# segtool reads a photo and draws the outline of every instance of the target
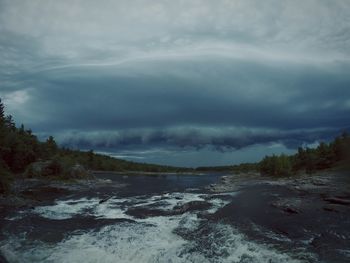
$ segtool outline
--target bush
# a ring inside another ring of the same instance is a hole
[[[267,156],[261,161],[259,165],[260,169],[259,169],[261,173],[265,175],[278,176],[286,176],[291,175],[292,169],[292,164],[290,159],[291,158],[287,156],[283,154],[279,156],[274,155],[272,156]]]
[[[54,159],[45,167],[44,167],[42,175],[45,176],[55,176],[60,175],[63,171],[63,167],[60,161],[56,159]]]
[[[7,194],[10,192],[10,184],[12,177],[11,179],[11,174],[5,166],[0,163],[0,195]]]
[[[0,195],[2,195],[6,194],[10,192],[10,183],[8,179],[9,178],[6,178],[2,175],[0,175]]]

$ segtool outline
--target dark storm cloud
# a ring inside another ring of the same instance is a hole
[[[246,129],[229,128],[221,129],[217,128],[179,127],[175,129],[142,129],[137,131],[131,130],[125,130],[121,132],[108,132],[104,131],[94,132],[70,132],[57,134],[59,138],[64,146],[72,146],[83,149],[116,149],[120,150],[127,149],[146,149],[150,146],[157,148],[163,148],[170,145],[171,148],[200,149],[209,147],[222,152],[240,149],[255,144],[266,144],[279,143],[284,145],[288,148],[294,149],[304,144],[311,144],[318,140],[325,140],[330,139],[341,130],[333,129],[303,130],[280,131],[276,130]]]
[[[121,149],[152,148],[184,148],[201,149],[209,147],[218,151],[241,149],[252,145],[281,143],[290,148],[317,140],[326,140],[348,127],[350,123],[350,23],[348,16],[350,5],[348,1],[274,1],[134,1],[31,1],[0,1],[0,96],[4,99],[8,110],[19,122],[23,122],[42,137],[53,133],[62,144],[85,148]]]
[[[39,76],[46,85],[33,91],[32,106],[33,110],[39,105],[44,105],[46,117],[57,116],[50,123],[49,127],[54,130],[81,129],[93,130],[97,127],[102,130],[121,130],[127,128],[161,128],[180,125],[219,126],[235,126],[289,129],[299,129],[327,127],[343,127],[349,123],[349,108],[347,104],[350,93],[348,86],[350,77],[344,73],[350,70],[349,65],[334,66],[335,73],[308,66],[297,67],[293,65],[281,70],[278,65],[268,65],[239,61],[207,59],[203,61],[171,62],[157,62],[156,68],[151,69],[158,75],[149,74],[141,69],[129,69],[133,75],[126,76],[116,68],[101,69],[94,67],[83,70],[67,69],[41,73]],[[35,127],[41,131],[47,128],[47,119],[36,124]],[[195,69],[192,76],[184,76],[191,68]],[[220,75],[215,71],[220,67]],[[39,115],[41,109],[37,109]]]

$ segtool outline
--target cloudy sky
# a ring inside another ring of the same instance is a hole
[[[328,140],[350,126],[350,0],[214,0],[116,0],[112,1],[78,0],[53,1],[49,0],[0,0],[0,95],[16,121],[30,127],[42,140],[51,133],[61,145],[84,149],[92,149],[122,158],[146,162],[186,166],[230,164],[258,160],[267,153],[291,153],[300,145],[313,145],[322,140]]]

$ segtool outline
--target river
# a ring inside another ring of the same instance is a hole
[[[87,185],[71,187],[62,192],[58,192],[54,199],[29,208],[19,209],[7,214],[3,222],[0,246],[1,252],[8,262],[82,262],[86,263],[105,262],[133,262],[137,263],[156,262],[277,262],[317,262],[317,255],[308,250],[294,250],[289,248],[293,240],[280,240],[282,235],[272,235],[278,242],[270,242],[266,239],[253,238],[241,229],[242,224],[236,224],[232,219],[239,211],[230,208],[235,202],[237,195],[241,194],[240,189],[222,193],[215,193],[208,190],[208,186],[217,182],[220,178],[220,174],[192,175],[118,175],[105,173],[98,175],[99,183],[91,182]],[[218,219],[220,213],[226,214]]]

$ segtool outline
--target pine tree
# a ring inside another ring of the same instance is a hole
[[[53,136],[49,136],[49,137],[46,142],[46,148],[48,152],[48,156],[46,157],[51,157],[57,153],[58,147],[55,141]]]
[[[16,129],[15,123],[13,119],[12,115],[7,115],[5,118],[5,126],[11,130],[11,131],[15,131]]]
[[[94,165],[94,154],[93,150],[89,150],[88,153],[88,160],[87,164],[88,162],[88,167],[91,169],[93,169]]]
[[[0,97],[0,122],[4,123],[5,119],[5,118],[4,103],[3,105],[2,101]]]

